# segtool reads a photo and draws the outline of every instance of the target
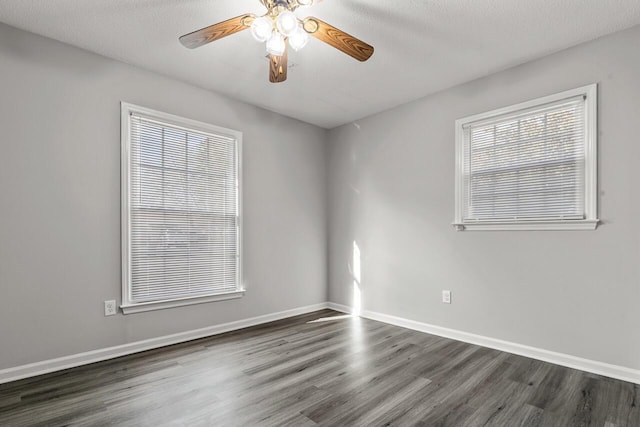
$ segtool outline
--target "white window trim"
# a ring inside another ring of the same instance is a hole
[[[122,302],[120,306],[124,314],[135,313],[224,300],[241,298],[245,292],[242,271],[243,252],[242,247],[242,139],[242,132],[225,128],[127,103],[121,101],[121,223],[122,255]],[[157,118],[163,121],[188,130],[195,130],[229,136],[235,138],[237,142],[238,170],[238,249],[237,290],[233,292],[228,292],[195,297],[180,298],[140,303],[136,303],[131,300],[130,293],[131,268],[130,259],[130,222],[130,169],[131,113],[136,113]]]
[[[470,230],[486,231],[495,230],[595,230],[599,221],[597,214],[597,84],[589,85],[506,107],[456,120],[455,125],[455,217],[452,225],[457,231]],[[463,220],[464,192],[464,147],[465,133],[464,128],[469,124],[559,101],[577,96],[586,96],[585,117],[585,219],[579,220],[557,220],[523,221],[509,220],[472,222]]]

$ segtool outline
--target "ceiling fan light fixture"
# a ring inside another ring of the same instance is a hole
[[[279,14],[276,20],[276,25],[279,32],[283,35],[288,37],[294,34],[297,30],[298,26],[298,22],[297,18],[293,12],[286,10]]]
[[[273,31],[272,35],[268,40],[266,44],[267,52],[272,55],[279,56],[283,55],[286,47],[285,42],[283,35],[276,31]]]
[[[258,17],[252,13],[248,13],[234,17],[183,35],[179,37],[180,43],[187,48],[193,49],[250,28],[253,37],[260,42],[266,42],[266,49],[269,54],[269,81],[273,83],[284,82],[287,78],[287,47],[297,50],[302,49],[307,43],[309,38],[313,37],[361,62],[367,61],[374,54],[374,47],[317,18],[310,16],[301,20],[293,13],[298,7],[314,5],[321,0],[258,0],[268,10],[264,16]]]
[[[254,20],[251,26],[251,33],[254,38],[255,39],[260,42],[264,42],[268,40],[271,36],[273,31],[273,23],[272,19],[266,16],[258,18]]]
[[[307,32],[303,30],[302,26],[299,25],[296,31],[290,36],[288,40],[291,47],[296,51],[300,50],[307,44],[309,37]]]

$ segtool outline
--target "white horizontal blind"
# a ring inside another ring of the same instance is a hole
[[[585,97],[579,96],[532,109],[470,124],[464,130],[464,195],[463,220],[468,222],[479,221],[566,220],[585,219]]]
[[[136,303],[202,296],[237,291],[239,266],[238,149],[236,138],[186,129],[132,112],[130,119],[130,302]]]

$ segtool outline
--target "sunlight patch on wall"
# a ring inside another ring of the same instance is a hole
[[[353,271],[352,270],[353,278],[353,299],[352,301],[353,315],[358,317],[361,313],[361,255],[360,250],[356,242],[353,240],[353,257],[352,261]]]

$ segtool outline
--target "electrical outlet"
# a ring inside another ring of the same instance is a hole
[[[114,315],[117,313],[117,309],[116,302],[115,300],[106,300],[108,301],[104,301],[104,310],[105,316],[109,316]]]
[[[447,304],[451,304],[451,291],[447,290],[443,290],[442,293],[442,302]]]

